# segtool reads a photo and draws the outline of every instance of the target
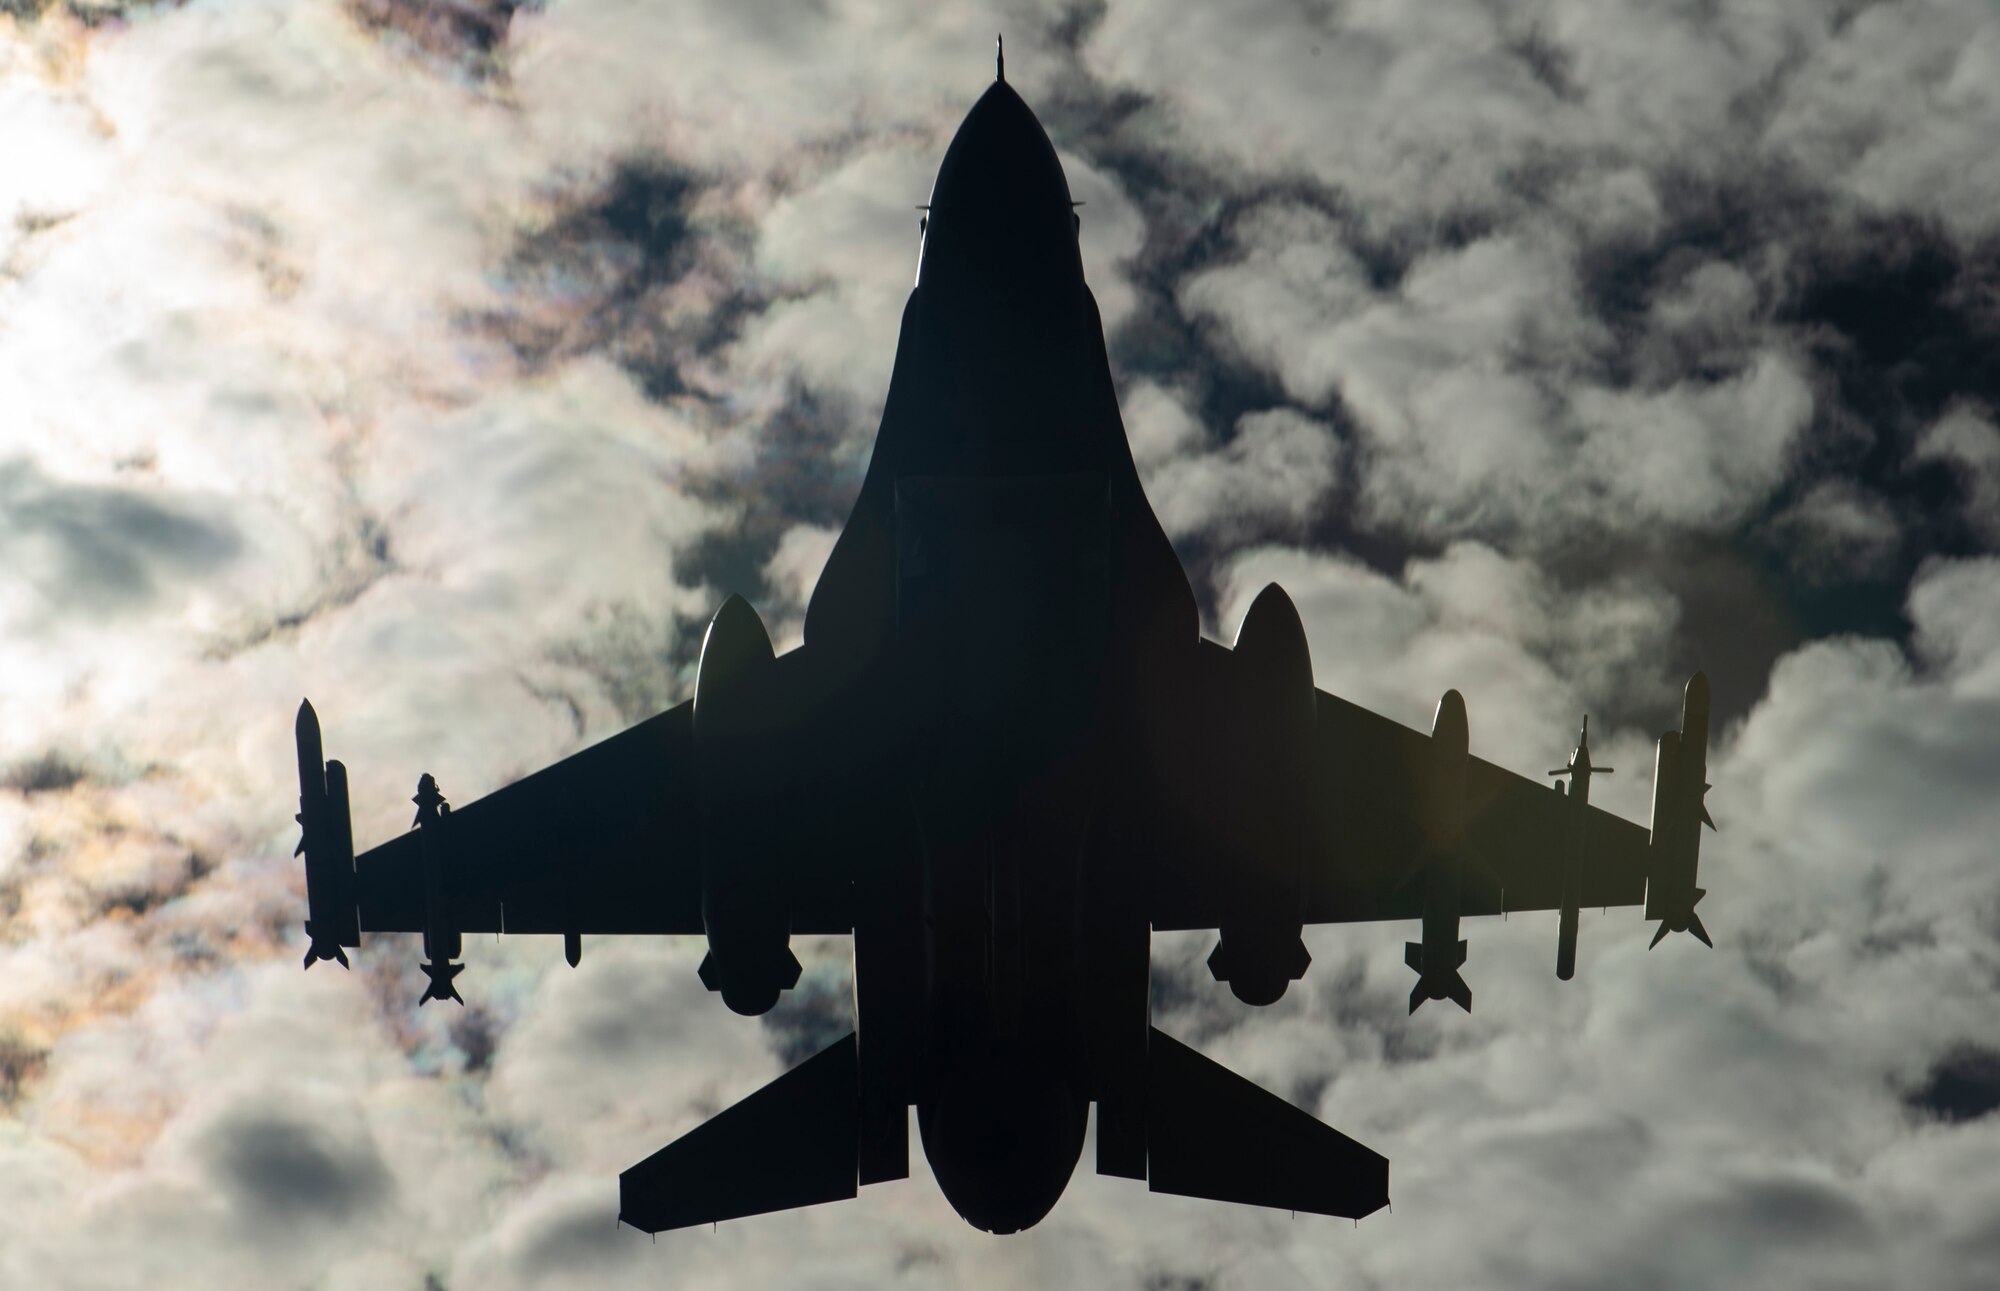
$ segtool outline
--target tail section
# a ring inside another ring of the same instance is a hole
[[[1147,1177],[1151,1191],[1358,1219],[1388,1204],[1388,1160],[1284,1100],[1156,1029],[1150,1029],[1147,1064]]]
[[[620,1174],[620,1221],[652,1233],[855,1197],[858,1190],[859,1099],[856,1038],[852,1033]]]
[[[1450,999],[1469,1013],[1472,1006],[1471,990],[1459,970],[1466,960],[1468,945],[1467,940],[1459,940],[1448,964],[1441,955],[1438,962],[1428,965],[1424,944],[1420,942],[1406,942],[1406,964],[1419,974],[1419,980],[1412,989],[1409,1002],[1409,1012],[1413,1014],[1422,1003],[1429,999]]]

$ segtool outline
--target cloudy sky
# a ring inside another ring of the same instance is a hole
[[[2000,9],[1991,3],[1102,1],[1094,4],[580,0],[0,1],[0,1285],[417,1288],[1083,1285],[1156,1291],[1300,1287],[1990,1287],[2000,1275],[2000,137]],[[1533,775],[1558,762],[1589,710],[1611,809],[1645,820],[1651,748],[1692,668],[1709,670],[1718,704],[1703,912],[1715,951],[1679,937],[1651,952],[1636,911],[1586,915],[1578,980],[1555,982],[1553,915],[1468,925],[1477,1013],[1405,1009],[1404,927],[1310,931],[1313,971],[1274,1008],[1247,1010],[1202,971],[1203,936],[1155,939],[1155,1022],[1390,1156],[1395,1209],[1360,1224],[1166,1198],[1082,1170],[1051,1217],[1023,1237],[987,1238],[953,1216],[923,1167],[850,1203],[659,1239],[614,1229],[617,1173],[844,1029],[846,945],[811,942],[801,989],[764,1020],[729,1015],[695,980],[700,942],[593,941],[573,972],[554,943],[471,941],[465,1007],[421,1010],[415,939],[377,938],[354,963],[303,974],[290,718],[308,694],[351,775],[362,844],[404,829],[420,770],[463,803],[687,695],[701,623],[728,591],[747,593],[786,645],[865,465],[915,261],[917,212],[954,125],[989,81],[995,29],[1084,206],[1082,242],[1140,472],[1222,640],[1266,581],[1281,580],[1305,615],[1320,685],[1416,726],[1448,685],[1467,696],[1474,752]]]

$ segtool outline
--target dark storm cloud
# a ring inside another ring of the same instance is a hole
[[[504,60],[509,26],[517,11],[540,8],[539,0],[343,0],[345,9],[359,27],[394,47],[406,48],[422,58],[478,81],[504,76]]]
[[[120,19],[131,14],[172,3],[176,0],[0,0],[0,13],[27,22],[33,22],[53,12],[66,13],[89,27]]]
[[[601,1205],[557,1210],[538,1216],[522,1235],[514,1265],[520,1278],[532,1284],[547,1280],[549,1285],[560,1285],[581,1276],[626,1272],[633,1255],[634,1241],[622,1233],[608,1234]]]
[[[47,1067],[49,1054],[46,1045],[36,1043],[15,1026],[0,1027],[0,1106],[15,1114],[24,1095],[30,1094]]]
[[[11,767],[0,781],[25,794],[56,792],[66,790],[86,779],[87,772],[57,751],[48,751]]]
[[[626,724],[636,723],[678,702],[689,691],[704,624],[689,618],[664,625],[636,605],[623,601],[588,607],[569,637],[548,647],[549,661],[579,670],[596,682]],[[705,577],[698,571],[687,575],[688,586],[701,584]]]
[[[343,1224],[385,1205],[394,1193],[394,1181],[365,1126],[354,1126],[342,1137],[327,1127],[272,1111],[247,1110],[227,1114],[210,1127],[199,1149],[218,1187],[232,1200],[244,1222],[272,1243],[285,1241],[284,1230],[300,1224]]]
[[[46,622],[71,614],[102,618],[149,608],[168,587],[215,573],[244,549],[235,527],[218,514],[206,514],[181,500],[118,487],[67,483],[49,478],[34,461],[18,458],[0,464],[0,559],[36,589]]]
[[[807,967],[796,987],[782,995],[777,1005],[760,1017],[782,1066],[788,1069],[829,1046],[854,1029],[851,973],[838,956],[843,947],[828,947],[829,959],[802,945],[794,947]]]
[[[711,182],[668,158],[635,154],[614,161],[607,177],[579,191],[558,193],[548,222],[521,235],[504,268],[514,306],[478,317],[478,328],[505,340],[531,368],[544,368],[583,353],[602,352],[633,374],[653,399],[713,392],[703,361],[735,337],[743,317],[759,305],[741,282],[749,231],[713,208],[699,209]]]
[[[723,386],[728,350],[772,306],[810,288],[762,286],[750,263],[754,231],[728,210],[728,195],[717,182],[661,157],[634,156],[619,160],[603,183],[556,198],[554,217],[521,237],[506,263],[510,307],[479,317],[476,326],[505,340],[532,371],[544,370],[585,353],[603,354],[630,374],[650,399],[686,403],[713,441],[736,443],[714,465],[691,471],[684,484],[691,495],[736,510],[738,522],[709,529],[676,556],[675,575],[683,587],[707,586],[767,603],[771,598],[764,572],[787,532],[799,525],[833,525],[843,521],[865,465],[866,412],[842,389],[811,389],[794,378],[772,397],[737,409]],[[678,677],[692,661],[706,613],[679,625],[667,672]],[[578,654],[621,649],[624,636],[581,644]]]
[[[452,1043],[463,1055],[464,1071],[470,1074],[482,1073],[490,1066],[503,1024],[493,1010],[481,1000],[466,1005],[457,1016],[453,1017],[449,1029]]]
[[[2000,1108],[2000,1049],[1969,1043],[1953,1049],[1934,1064],[1922,1086],[1909,1094],[1907,1100],[1911,1107],[1946,1122],[1955,1123],[1979,1119]]]
[[[816,393],[797,383],[788,383],[780,405],[750,425],[752,440],[747,458],[690,481],[690,493],[718,505],[733,504],[743,507],[735,524],[712,528],[693,542],[676,574],[686,588],[705,583],[721,594],[741,594],[764,606],[782,598],[782,589],[772,586],[769,569],[787,534],[800,526],[836,527],[844,523],[868,461],[854,450],[861,413],[840,391]],[[679,637],[689,649],[698,648],[707,615],[684,625]]]

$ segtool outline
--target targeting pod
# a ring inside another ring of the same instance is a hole
[[[346,772],[340,761],[323,762],[321,733],[316,713],[309,701],[302,701],[294,724],[300,789],[300,808],[296,818],[303,832],[295,854],[305,856],[310,915],[304,926],[311,943],[303,960],[307,970],[317,961],[333,960],[349,968],[344,948],[359,948],[359,935],[354,860]]]
[[[1704,673],[1698,672],[1688,682],[1685,693],[1681,730],[1664,732],[1658,741],[1650,842],[1646,918],[1661,920],[1650,946],[1657,946],[1669,931],[1691,933],[1706,946],[1713,944],[1694,908],[1706,893],[1697,884],[1701,826],[1716,828],[1705,804],[1709,709],[1709,686]]]

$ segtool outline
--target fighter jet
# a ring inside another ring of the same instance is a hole
[[[621,1220],[652,1232],[857,1196],[858,1186],[908,1177],[910,1108],[939,1187],[965,1220],[993,1234],[1026,1230],[1052,1210],[1079,1162],[1093,1105],[1097,1170],[1162,1192],[1358,1219],[1388,1204],[1388,1160],[1149,1024],[1149,939],[1156,930],[1214,930],[1209,972],[1247,1005],[1270,1005],[1308,970],[1307,924],[1421,919],[1413,1000],[1450,998],[1470,1008],[1460,917],[1641,902],[1664,929],[1692,929],[1706,739],[1706,681],[1691,681],[1681,730],[1662,737],[1651,832],[1470,755],[1465,702],[1447,691],[1428,736],[1317,689],[1301,616],[1279,586],[1262,590],[1227,647],[1203,638],[1191,587],[1144,494],[1124,432],[1063,166],[1031,109],[999,78],[964,118],[937,171],[872,461],[805,614],[803,646],[778,656],[752,605],[732,595],[707,627],[691,700],[453,812],[426,775],[413,831],[353,856],[343,767],[322,760],[317,716],[302,704],[297,729],[312,963],[358,946],[361,933],[422,933],[431,1000],[453,998],[463,933],[560,934],[574,966],[586,935],[705,935],[700,979],[738,1014],[764,1013],[800,976],[792,936],[852,936],[855,1031],[621,1174]]]

